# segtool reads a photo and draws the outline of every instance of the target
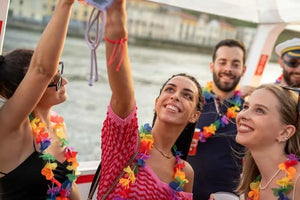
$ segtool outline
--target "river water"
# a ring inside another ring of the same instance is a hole
[[[100,154],[100,133],[111,93],[108,83],[106,73],[106,65],[104,44],[101,43],[97,51],[97,55],[99,74],[99,81],[90,86],[88,84],[90,65],[90,51],[85,42],[84,38],[67,37],[61,60],[65,63],[64,75],[68,80],[67,89],[68,99],[65,103],[55,106],[54,110],[64,117],[67,126],[70,144],[78,151],[78,161],[99,160]],[[136,94],[136,99],[138,107],[138,115],[140,123],[152,122],[154,103],[156,97],[163,82],[173,74],[183,72],[190,74],[196,77],[203,87],[207,81],[212,80],[212,76],[209,70],[210,55],[204,55],[196,52],[178,51],[154,48],[135,46],[130,45],[129,52]],[[7,27],[4,40],[3,53],[18,48],[35,48],[41,34],[42,33],[8,28]],[[269,63],[266,67],[261,83],[272,82],[280,75],[281,70],[277,63]]]

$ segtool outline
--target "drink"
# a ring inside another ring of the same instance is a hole
[[[194,134],[193,137],[190,148],[188,155],[191,156],[197,155],[196,154],[197,148],[199,140],[200,129],[199,128],[195,128]]]

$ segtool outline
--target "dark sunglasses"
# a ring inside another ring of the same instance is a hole
[[[52,83],[47,86],[49,87],[56,87],[56,91],[58,91],[60,89],[62,81],[62,77],[64,66],[63,62],[61,61],[60,60],[58,69],[59,77],[59,78],[57,82],[56,83]]]
[[[297,68],[300,64],[300,62],[296,61],[289,61],[282,59],[283,61],[283,63],[292,68]]]
[[[290,90],[296,92],[298,95],[297,111],[298,115],[297,113],[296,124],[295,123],[297,129],[298,126],[298,123],[300,111],[300,88],[296,88],[288,86],[280,86],[283,88],[287,90]]]

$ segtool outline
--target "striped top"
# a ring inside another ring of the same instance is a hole
[[[108,106],[108,110],[106,119],[103,124],[101,140],[102,159],[101,162],[102,167],[101,172],[101,178],[98,190],[97,200],[101,198],[124,168],[128,161],[136,151],[138,146],[138,131],[137,108],[135,107],[133,111],[124,119],[122,119],[113,112],[111,106]],[[143,199],[144,200],[192,200],[192,193],[180,192],[175,192],[167,183],[160,181],[158,177],[146,163],[144,168],[139,167],[139,171],[136,175],[136,182],[130,185],[128,199],[133,200]],[[122,186],[118,183],[109,195],[107,199],[121,199],[117,197],[122,191]]]

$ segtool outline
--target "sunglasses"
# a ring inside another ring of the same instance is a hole
[[[283,63],[292,68],[297,68],[300,64],[300,62],[292,60],[293,61],[289,61],[282,59],[283,61]]]
[[[280,86],[283,88],[287,90],[290,90],[296,92],[298,95],[297,111],[298,115],[297,113],[296,124],[295,123],[297,129],[298,126],[298,123],[300,111],[300,88],[296,88],[288,86]]]
[[[47,86],[50,87],[54,87],[56,88],[56,92],[57,91],[60,89],[62,81],[62,77],[64,66],[63,62],[61,61],[60,60],[58,69],[59,76],[58,81],[56,83],[52,83]]]

